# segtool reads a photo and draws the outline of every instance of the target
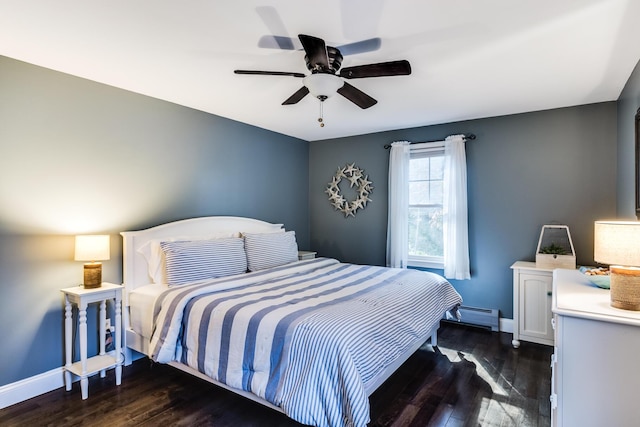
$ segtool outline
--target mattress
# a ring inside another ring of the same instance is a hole
[[[154,308],[157,298],[164,292],[170,288],[166,285],[158,284],[151,284],[136,288],[129,293],[129,306],[130,326],[136,333],[148,339],[152,336],[153,328]]]

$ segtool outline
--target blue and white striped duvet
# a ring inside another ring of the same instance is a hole
[[[419,337],[425,335],[442,317],[444,313],[461,303],[460,296],[447,281],[437,275],[411,270],[344,264],[332,259],[319,258],[256,272],[217,279],[172,289],[164,293],[157,301],[155,327],[151,342],[152,359],[159,362],[179,361],[229,386],[251,392],[281,408],[290,417],[302,423],[319,426],[365,426],[369,420],[369,407],[366,384],[374,379]]]

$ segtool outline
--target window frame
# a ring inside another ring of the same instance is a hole
[[[422,256],[407,254],[407,265],[410,267],[417,267],[437,269],[444,269],[444,256],[440,257],[434,256]],[[437,142],[433,142],[413,144],[410,147],[410,160],[421,154],[427,153],[430,156],[440,155],[444,157],[444,141],[439,141]],[[410,238],[407,234],[406,239]],[[409,204],[409,208],[413,205]],[[407,181],[407,186],[410,184]]]

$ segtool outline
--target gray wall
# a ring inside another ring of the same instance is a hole
[[[197,111],[2,57],[0,57],[0,332],[5,356],[0,369],[0,386],[63,366],[63,318],[61,289],[82,282],[82,264],[73,260],[73,235],[83,233],[106,233],[111,235],[111,260],[104,263],[103,279],[119,284],[122,276],[120,231],[141,229],[171,220],[208,215],[239,215],[280,223],[296,232],[300,247],[305,250],[309,245],[308,202],[308,143],[303,141]],[[89,315],[90,328],[96,322],[94,309]]]
[[[500,309],[501,317],[512,318],[512,273],[509,267],[517,260],[535,260],[535,252],[542,224],[556,223],[569,225],[579,264],[593,264],[593,220],[616,216],[616,102],[605,103],[477,120],[314,142],[310,143],[310,209],[311,247],[321,255],[335,257],[347,262],[384,265],[386,240],[388,152],[382,146],[396,140],[423,141],[441,139],[451,134],[474,133],[478,139],[467,143],[470,260],[472,279],[467,281],[451,281],[465,299],[466,305]],[[324,190],[337,168],[353,161],[364,170],[373,182],[372,202],[354,218],[346,218],[330,206]]]
[[[618,101],[618,147],[617,156],[618,160],[617,177],[617,189],[618,193],[617,208],[619,218],[635,219],[635,165],[634,161],[635,157],[635,125],[634,118],[636,113],[640,107],[640,61],[636,66],[621,94]]]

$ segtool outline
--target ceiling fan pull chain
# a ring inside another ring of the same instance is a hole
[[[320,122],[320,127],[324,127],[325,125],[323,121],[323,102],[324,101],[320,100],[320,116],[318,119],[319,124]]]

